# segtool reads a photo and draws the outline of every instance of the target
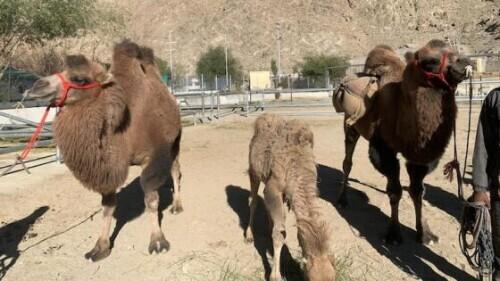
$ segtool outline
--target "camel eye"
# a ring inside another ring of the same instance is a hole
[[[70,78],[70,80],[71,82],[76,84],[79,85],[85,85],[90,83],[90,79],[89,79],[85,77],[82,77],[74,76]]]
[[[440,64],[440,60],[441,59],[429,57],[431,58],[425,58],[421,60],[420,64],[423,69],[431,72],[436,71]]]

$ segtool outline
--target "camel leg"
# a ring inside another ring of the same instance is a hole
[[[148,249],[149,253],[160,253],[165,250],[165,251],[169,251],[169,243],[165,238],[160,226],[159,215],[159,195],[158,190],[166,181],[168,176],[164,171],[167,166],[169,166],[162,162],[164,158],[162,160],[156,159],[156,161],[149,164],[143,171],[140,178],[142,188],[145,196],[144,198],[145,202],[146,212],[151,222],[152,228],[150,243]]]
[[[349,175],[351,171],[352,167],[352,159],[355,149],[357,143],[359,139],[360,135],[353,126],[348,127],[344,121],[345,145],[345,157],[343,163],[343,168],[344,176],[339,198],[338,203],[341,207],[346,207],[348,204],[347,196],[347,192],[349,185]]]
[[[173,202],[171,210],[170,210],[172,214],[177,214],[183,211],[183,208],[180,196],[180,183],[182,175],[181,173],[179,160],[177,156],[174,161],[171,169],[171,173],[173,184],[174,189],[173,190]]]
[[[411,163],[407,163],[407,169],[410,179],[410,186],[409,191],[415,208],[416,222],[417,237],[417,241],[424,244],[430,244],[434,242],[438,242],[439,238],[430,231],[427,221],[423,218],[422,213],[422,199],[425,192],[425,187],[422,181],[429,171],[429,167],[425,165],[420,165]]]
[[[385,242],[392,244],[400,244],[402,241],[399,218],[399,202],[402,196],[402,189],[399,178],[400,174],[400,165],[395,153],[379,136],[374,136],[370,141],[369,153],[370,159],[375,168],[385,176],[386,176],[388,181],[386,188],[387,194],[389,198],[391,207],[391,220],[387,234],[385,238]]]
[[[279,187],[277,183],[271,179],[266,184],[264,191],[264,198],[267,209],[270,217],[273,224],[272,235],[273,244],[274,260],[273,266],[270,277],[270,281],[277,281],[282,280],[280,272],[280,257],[282,248],[284,244],[286,235],[285,224],[286,218],[285,207],[283,203],[283,198],[282,193],[279,191]]]
[[[251,172],[249,174],[251,186],[250,203],[250,215],[248,224],[245,230],[245,234],[246,240],[247,243],[253,242],[254,238],[253,237],[253,231],[254,217],[257,204],[259,186],[260,182],[258,178]],[[251,231],[247,231],[250,227]]]
[[[110,232],[111,223],[113,219],[113,213],[115,209],[116,205],[116,193],[112,193],[108,194],[102,194],[103,217],[104,221],[103,228],[101,234],[98,239],[95,246],[92,250],[85,254],[85,258],[91,260],[95,262],[105,258],[111,253],[111,245],[109,236]]]

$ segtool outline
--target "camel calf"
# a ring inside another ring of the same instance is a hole
[[[330,234],[327,225],[319,220],[319,212],[317,202],[317,172],[313,154],[313,135],[309,128],[304,123],[297,121],[286,121],[275,115],[263,114],[256,120],[254,135],[250,143],[249,164],[249,171],[251,186],[251,198],[249,227],[253,224],[259,186],[260,182],[265,183],[264,196],[265,204],[273,224],[272,234],[274,253],[274,265],[271,273],[270,280],[281,280],[280,269],[280,253],[285,240],[286,232],[285,228],[286,214],[284,200],[288,201],[297,219],[298,239],[307,262],[305,271],[307,279],[313,281],[330,281],[335,280],[335,272],[333,260],[333,255],[329,255],[330,245]],[[252,233],[245,230],[247,241],[251,242],[253,238]]]

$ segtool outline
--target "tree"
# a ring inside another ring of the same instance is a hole
[[[272,59],[271,60],[271,71],[273,75],[273,76],[277,76],[278,72],[278,70],[276,60]]]
[[[321,54],[319,55],[311,55],[303,57],[303,62],[296,66],[300,69],[301,74],[305,77],[313,78],[314,83],[322,79],[328,73],[331,79],[336,77],[340,77],[344,76],[346,71],[349,66],[348,58],[334,55],[327,55]]]
[[[162,79],[165,75],[166,76],[170,84],[171,78],[172,80],[171,74],[171,70],[169,65],[167,61],[159,57],[155,57],[155,62],[157,65],[159,69]]]
[[[226,75],[226,71],[225,50],[221,45],[216,47],[211,47],[204,53],[200,57],[197,63],[196,71],[199,76],[203,75],[205,81],[209,81],[210,84],[216,76],[222,77]],[[241,80],[242,76],[242,72],[241,67],[237,59],[233,57],[232,53],[228,50],[227,58],[228,60],[228,73],[232,80],[237,82]]]
[[[37,45],[42,45],[47,41],[59,38],[76,37],[84,34],[85,31],[91,30],[98,26],[104,18],[108,19],[108,12],[104,13],[97,5],[98,0],[0,0],[0,64],[5,63],[20,44]]]

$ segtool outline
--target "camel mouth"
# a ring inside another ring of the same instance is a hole
[[[448,70],[448,75],[446,75],[452,79],[449,80],[455,81],[453,82],[459,83],[467,78],[467,71],[465,67],[463,69],[462,67],[458,68],[453,66],[450,66]]]
[[[24,90],[23,97],[23,98],[28,99],[43,99],[51,97],[55,98],[56,91],[36,91],[32,88],[25,91]]]
[[[47,78],[42,78],[36,81],[30,89],[26,90],[23,94],[23,98],[39,99],[50,98],[50,97],[55,98],[57,95],[59,88],[57,81],[52,77],[45,77]]]

